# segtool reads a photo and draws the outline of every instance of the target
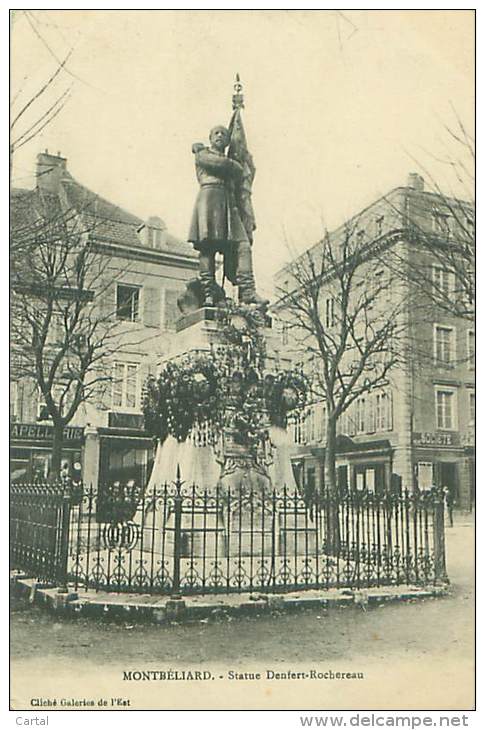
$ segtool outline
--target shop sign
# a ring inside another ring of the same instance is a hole
[[[460,444],[459,434],[456,432],[414,432],[412,437],[413,445],[418,446],[459,446]]]
[[[12,423],[10,427],[10,438],[20,439],[41,440],[52,439],[53,429],[53,425],[37,424]],[[63,432],[63,439],[67,441],[82,440],[84,428],[73,426],[66,426]]]
[[[108,426],[114,428],[129,428],[143,430],[144,426],[144,419],[143,415],[139,414],[117,412],[109,412],[108,419]]]

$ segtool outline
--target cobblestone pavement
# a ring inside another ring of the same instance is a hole
[[[123,669],[210,669],[225,677],[229,669],[239,671],[264,670],[287,671],[299,668],[341,670],[366,673],[366,683],[350,688],[333,683],[331,694],[325,685],[325,697],[314,701],[333,708],[349,706],[362,707],[392,706],[434,709],[470,709],[473,703],[474,619],[474,530],[471,518],[461,516],[447,532],[448,570],[453,587],[449,597],[388,605],[364,610],[357,607],[324,610],[313,609],[280,615],[205,619],[193,624],[160,626],[96,621],[87,618],[61,619],[38,608],[22,604],[13,605],[11,628],[13,693],[28,675],[30,684],[29,697],[34,696],[36,686],[44,697],[49,687],[58,690],[58,676],[66,680],[66,691],[83,686],[78,679],[84,675],[87,683],[110,676],[120,683],[117,691],[127,690],[127,682],[121,683]],[[153,707],[187,706],[187,682],[174,682],[166,699],[160,699],[160,681]],[[208,701],[232,708],[245,682],[240,682],[234,699],[210,699],[210,694],[197,686],[192,702],[201,707]],[[280,682],[271,695],[281,708],[295,706],[287,690],[279,697],[285,682]],[[146,688],[130,683],[130,691],[141,694],[137,701],[151,707]],[[186,687],[185,699],[175,700],[175,684]],[[253,707],[266,706],[262,697]],[[77,679],[69,685],[68,677]],[[376,693],[381,697],[376,705]]]

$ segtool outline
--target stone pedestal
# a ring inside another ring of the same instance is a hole
[[[173,559],[180,564],[180,576],[205,573],[210,563],[219,570],[219,561],[224,560],[227,566],[234,560],[236,574],[247,557],[253,566],[260,563],[262,572],[281,568],[288,557],[314,554],[317,549],[317,529],[308,510],[298,497],[290,459],[290,443],[286,430],[266,423],[270,439],[255,453],[238,438],[237,412],[233,403],[239,402],[230,394],[226,410],[226,423],[217,442],[196,430],[182,444],[169,435],[158,449],[148,491],[159,495],[164,482],[173,483],[168,507],[163,507],[159,552],[169,560]],[[170,351],[160,364],[161,369],[169,362],[197,352],[208,352],[215,346],[228,345],[216,308],[206,307],[182,316],[176,324],[176,333]],[[177,499],[174,480],[179,466],[181,477],[181,496]],[[270,367],[260,377],[273,369],[275,361],[268,352]],[[267,317],[264,336],[271,331],[271,322]],[[237,319],[243,316],[235,313]]]
[[[216,307],[204,307],[188,314],[181,316],[176,323],[176,335],[173,339],[169,354],[163,359],[166,361],[185,354],[195,350],[209,350],[212,345],[223,344],[223,338],[219,328],[217,319],[218,311]]]

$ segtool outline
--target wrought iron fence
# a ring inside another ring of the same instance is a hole
[[[273,592],[321,588],[358,588],[399,584],[427,584],[446,581],[443,502],[441,493],[382,495],[357,491],[334,497],[327,495],[308,497],[289,489],[260,490],[201,489],[180,480],[144,491],[134,485],[78,486],[74,492],[57,487],[16,485],[11,488],[11,565],[47,581],[73,583],[76,588],[161,594],[262,591]]]
[[[67,492],[61,485],[43,484],[11,484],[10,489],[10,563],[12,568],[20,568],[41,581],[63,583],[66,579],[68,559],[70,522],[72,499],[71,491]]]

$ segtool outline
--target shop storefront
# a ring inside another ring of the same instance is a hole
[[[389,440],[380,440],[358,443],[346,436],[340,434],[337,438],[337,453],[336,460],[337,482],[338,488],[343,492],[349,488],[359,490],[367,490],[378,494],[382,494],[391,489],[400,489],[401,481],[398,475],[393,473],[393,449]],[[305,491],[310,493],[315,490],[321,490],[324,486],[324,469],[325,447],[318,447],[312,448],[306,447],[292,457],[293,468],[298,485]]]
[[[463,448],[459,432],[414,432],[412,441],[413,445],[413,462],[416,488],[425,491],[435,487],[447,487],[453,495],[457,507],[463,509],[471,509],[474,503],[475,479],[475,453],[474,448]]]
[[[64,473],[80,474],[82,479],[103,484],[111,484],[117,481],[124,483],[133,480],[140,486],[146,486],[154,461],[154,441],[140,429],[113,427],[86,430],[87,438],[83,427],[69,426],[64,429],[64,438],[62,452],[62,465]],[[49,477],[51,461],[53,426],[48,424],[11,423],[10,428],[10,473],[12,482],[43,482]],[[92,434],[94,430],[94,449]]]
[[[26,482],[30,483],[46,481],[50,473],[53,425],[20,423],[11,423],[10,428],[10,476],[12,483]],[[71,472],[82,463],[82,453],[84,441],[84,428],[75,426],[69,426],[64,429],[62,460],[66,471]]]
[[[153,439],[149,437],[142,431],[134,429],[108,427],[98,429],[100,442],[99,480],[101,484],[111,484],[115,482],[126,483],[133,480],[137,485],[146,486],[154,463],[154,444]]]

